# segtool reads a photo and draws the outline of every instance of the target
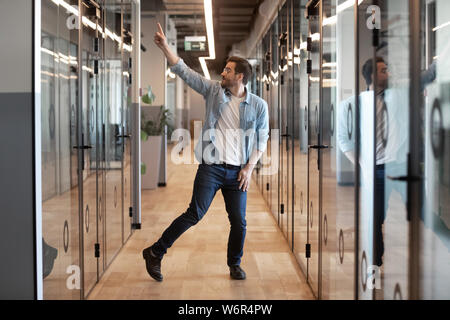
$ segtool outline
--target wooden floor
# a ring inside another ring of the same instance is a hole
[[[167,187],[143,191],[142,196],[142,230],[136,230],[88,297],[90,299],[127,299],[206,300],[273,299],[280,300],[289,299],[294,300],[313,299],[313,295],[290,250],[284,237],[279,229],[264,200],[255,186],[254,181],[248,195],[247,212],[247,233],[243,257],[241,265],[247,274],[247,279],[243,281],[231,280],[226,262],[226,253],[229,225],[222,194],[218,192],[208,212],[200,222],[182,235],[164,257],[162,263],[163,282],[159,283],[153,280],[147,273],[141,251],[155,242],[172,220],[185,211],[190,201],[197,165],[175,165],[168,162],[168,172]]]

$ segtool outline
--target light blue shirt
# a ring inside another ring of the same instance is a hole
[[[206,111],[205,120],[200,138],[195,148],[195,155],[197,160],[202,164],[203,152],[211,149],[211,145],[217,149],[215,142],[215,129],[224,107],[227,106],[230,100],[231,93],[222,87],[219,81],[208,80],[187,66],[181,58],[180,58],[177,64],[171,67],[171,71],[177,75],[182,79],[194,90],[204,97],[206,104]],[[269,128],[268,107],[266,102],[259,97],[249,92],[245,88],[246,94],[245,100],[240,103],[239,112],[239,119],[240,127],[235,129],[241,129],[242,137],[242,148],[243,162],[241,167],[247,163],[254,149],[264,152],[266,149],[269,136]]]

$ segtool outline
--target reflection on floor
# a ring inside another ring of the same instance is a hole
[[[242,265],[247,274],[247,279],[243,281],[234,281],[230,279],[226,259],[226,250],[229,226],[222,195],[218,193],[208,212],[201,222],[182,235],[163,259],[162,266],[164,281],[159,283],[150,278],[146,271],[144,261],[141,254],[142,249],[152,244],[172,221],[187,208],[192,194],[192,187],[197,165],[173,165],[168,160],[168,176],[167,187],[143,191],[142,196],[142,229],[134,233],[90,295],[88,299],[249,299],[314,299],[298,265],[274,219],[254,183],[249,193],[247,209],[247,234]]]

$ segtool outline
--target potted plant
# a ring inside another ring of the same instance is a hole
[[[169,124],[171,117],[170,111],[161,106],[159,112],[157,119],[147,119],[142,113],[141,122],[141,139],[142,161],[141,169],[142,179],[142,189],[152,189],[157,188],[160,169],[161,149],[163,136],[165,133],[165,128],[168,127],[168,132],[172,130],[171,126]]]

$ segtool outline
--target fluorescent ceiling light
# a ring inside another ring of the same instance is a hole
[[[206,42],[206,36],[186,36],[185,39],[185,41],[198,42]]]
[[[450,21],[448,22],[447,22],[443,24],[432,29],[434,33],[435,31],[436,33],[436,31],[446,27],[450,26]]]
[[[205,23],[206,24],[207,32],[208,43],[209,51],[209,55],[208,59],[215,59],[215,50],[214,37],[213,24],[212,9],[212,5],[211,0],[204,0]]]
[[[168,76],[173,79],[177,78],[176,77],[176,75],[170,71],[169,67],[166,71],[166,76]]]
[[[132,51],[132,47],[128,45],[123,44],[120,36],[117,35],[109,30],[110,29],[105,28],[105,32],[103,32],[102,28],[98,25],[90,20],[85,16],[83,16],[82,19],[82,23],[87,26],[94,30],[98,30],[103,36],[105,39],[105,35],[109,37],[113,40],[117,42],[118,42],[119,48],[123,47],[123,49],[128,51],[130,52]],[[64,7],[67,11],[74,15],[78,17],[79,15],[79,11],[74,6],[70,5],[66,2],[63,0],[52,0],[52,2],[59,6],[60,6]]]
[[[207,79],[210,79],[210,75],[208,70],[206,64],[205,60],[214,60],[215,58],[215,50],[214,37],[213,24],[212,9],[212,5],[211,0],[204,0],[204,7],[205,21],[207,32],[208,43],[209,53],[209,57],[199,57],[199,60],[204,74]]]
[[[354,6],[356,0],[347,0],[347,1],[337,6],[337,14],[338,14],[343,11]],[[323,19],[322,26],[337,24],[337,15],[335,15],[328,18]],[[364,0],[358,0],[358,5],[360,5],[363,1]]]
[[[210,76],[208,69],[206,65],[205,58],[203,57],[199,57],[199,60],[204,74],[205,78],[210,79],[211,79]]]
[[[335,62],[330,62],[328,63],[323,63],[322,67],[323,66],[325,68],[335,68],[337,67],[337,63]]]

